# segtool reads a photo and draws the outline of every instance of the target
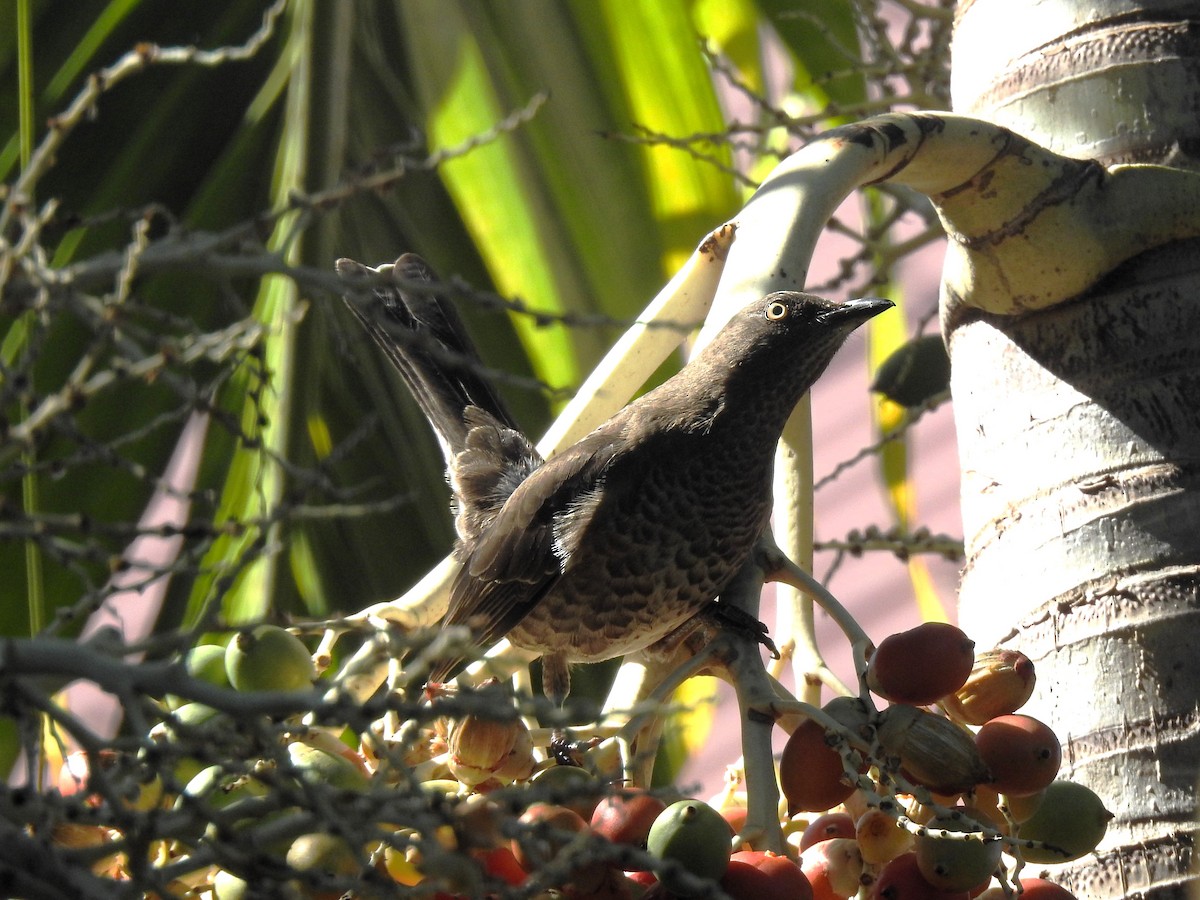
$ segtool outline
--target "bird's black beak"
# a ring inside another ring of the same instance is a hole
[[[821,318],[826,322],[842,326],[856,327],[895,305],[892,301],[884,298],[862,298],[850,300],[823,314]]]

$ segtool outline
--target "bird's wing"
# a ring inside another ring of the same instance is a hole
[[[566,564],[557,532],[563,515],[578,516],[582,507],[595,504],[607,469],[623,445],[614,435],[599,431],[543,464],[516,487],[479,538],[461,551],[462,567],[453,583],[445,624],[469,624],[480,645],[485,646],[506,635],[561,576]]]
[[[515,490],[544,463],[534,446],[523,433],[498,421],[487,411],[468,405],[462,418],[468,428],[462,449],[451,460],[448,470],[454,501],[456,528],[463,546],[474,546],[486,532]]]
[[[578,544],[587,540],[588,527],[601,508],[621,505],[625,494],[639,490],[639,477],[646,455],[671,458],[678,453],[677,440],[688,432],[705,430],[706,417],[682,416],[672,403],[645,409],[646,394],[571,447],[545,461],[515,487],[478,533],[475,541],[464,541],[458,554],[462,565],[451,587],[449,606],[443,623],[469,625],[479,646],[489,646],[514,628],[563,575]]]

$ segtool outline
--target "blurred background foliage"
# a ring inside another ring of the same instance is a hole
[[[339,301],[331,266],[342,255],[377,265],[411,249],[474,291],[462,309],[519,420],[538,435],[559,404],[711,228],[734,215],[758,179],[795,143],[832,124],[889,107],[946,106],[947,6],[848,0],[392,0],[178,3],[156,0],[13,0],[0,9],[0,176],[6,213],[0,246],[0,408],[8,434],[0,453],[0,632],[22,636],[46,627],[69,637],[111,593],[133,537],[183,537],[178,555],[140,569],[144,585],[170,574],[157,632],[292,615],[327,617],[397,595],[446,554],[452,537],[439,450],[405,391]],[[161,478],[186,422],[208,421],[195,483],[167,487]],[[887,281],[886,227],[866,227],[844,272],[847,282]],[[187,528],[138,529],[139,516],[164,491],[191,504]],[[881,194],[865,209],[868,224],[886,225],[907,209],[906,198]],[[86,89],[96,93],[73,117],[63,115]],[[906,336],[902,329],[873,351],[880,358]],[[209,350],[188,355],[198,335],[210,335]],[[49,140],[54,152],[41,160],[30,152]]]

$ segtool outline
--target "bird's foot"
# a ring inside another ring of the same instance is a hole
[[[768,632],[768,627],[754,616],[737,606],[716,601],[712,606],[711,612],[722,627],[732,628],[749,634],[769,651],[773,659],[780,659],[780,654]]]
[[[594,748],[600,742],[600,738],[591,738],[584,740],[576,740],[571,738],[567,732],[556,729],[552,735],[548,750],[550,754],[559,765],[572,766],[578,768],[584,767],[584,760],[586,752]]]

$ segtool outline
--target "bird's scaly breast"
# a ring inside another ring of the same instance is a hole
[[[618,500],[602,503],[560,580],[508,636],[515,645],[539,652],[564,652],[572,662],[599,661],[641,649],[669,634],[714,599],[742,566],[770,517],[770,466],[743,458],[724,460],[710,456],[689,460],[684,454],[640,471]]]

